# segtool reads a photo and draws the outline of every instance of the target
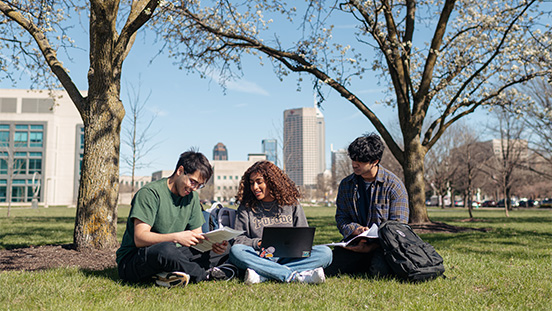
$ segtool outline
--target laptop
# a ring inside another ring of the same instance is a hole
[[[274,257],[287,258],[301,258],[310,257],[315,233],[315,227],[264,227],[262,237],[261,248],[261,252],[260,256],[266,258]]]

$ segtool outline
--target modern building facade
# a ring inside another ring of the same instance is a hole
[[[0,89],[0,205],[6,205],[10,202],[19,205],[29,203],[35,198],[42,205],[64,205],[71,206],[76,204],[84,141],[83,122],[76,108],[66,93],[62,91],[49,92],[14,89]]]
[[[277,165],[279,164],[278,161],[278,156],[277,147],[278,149],[277,140],[275,139],[266,139],[262,140],[262,152],[266,154],[267,160],[272,162]]]
[[[529,156],[528,141],[523,139],[513,139],[509,140],[505,139],[493,139],[483,143],[487,148],[491,148],[494,155],[502,160],[506,156],[522,160],[527,160]]]
[[[119,175],[119,191],[118,204],[130,204],[134,194],[142,187],[152,181],[152,176],[154,175],[148,176],[134,176],[134,181],[132,180],[132,176],[124,175]]]
[[[306,108],[289,109],[284,111],[284,139],[283,143],[284,155],[284,170],[298,186],[315,186],[317,182],[317,175],[325,171],[325,122],[322,114],[317,107],[308,107]]]
[[[265,154],[248,154],[248,161],[220,161],[216,160],[211,162],[213,169],[213,176],[208,182],[213,185],[213,199],[220,202],[232,202],[234,197],[237,195],[241,179],[245,171],[256,162],[267,159]]]
[[[226,146],[222,143],[220,142],[216,144],[213,150],[213,160],[218,161],[224,161],[228,160],[228,152]]]

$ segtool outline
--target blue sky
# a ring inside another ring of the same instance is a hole
[[[172,169],[179,153],[193,146],[198,148],[212,159],[212,149],[220,141],[227,146],[230,160],[247,160],[247,153],[258,153],[262,151],[261,140],[274,137],[280,141],[283,133],[283,111],[287,109],[314,106],[312,86],[308,83],[301,83],[301,91],[297,92],[297,83],[294,75],[282,82],[274,75],[271,64],[260,66],[254,58],[246,62],[244,68],[244,76],[241,80],[228,82],[225,93],[216,80],[201,79],[195,74],[187,74],[171,64],[171,60],[159,56],[150,66],[142,66],[147,60],[147,49],[136,45],[124,64],[124,83],[137,83],[137,77],[141,75],[143,90],[147,92],[151,89],[150,109],[159,113],[154,125],[161,132],[155,137],[160,143],[155,158],[159,164],[156,168]],[[326,151],[327,166],[330,166],[330,144],[336,149],[345,147],[355,138],[363,133],[375,130],[365,117],[351,104],[335,93],[329,93],[321,108],[326,124]],[[364,88],[357,91],[372,94],[371,99],[381,98],[382,90],[374,81],[367,80]],[[395,118],[394,114],[390,113],[382,119]],[[123,99],[127,95],[123,89]]]
[[[151,129],[158,134],[150,141],[157,144],[157,148],[149,153],[144,161],[151,162],[151,166],[137,171],[136,175],[149,175],[156,170],[172,170],[180,153],[192,147],[198,148],[211,160],[213,147],[220,141],[227,146],[230,160],[240,161],[247,159],[247,153],[261,153],[261,140],[273,137],[281,141],[283,125],[283,111],[287,109],[314,106],[314,98],[309,76],[303,75],[304,81],[301,85],[301,91],[297,91],[297,74],[291,74],[282,83],[276,76],[270,63],[261,67],[254,56],[244,62],[244,75],[242,79],[228,82],[225,93],[215,79],[202,79],[196,74],[182,71],[165,55],[159,55],[151,62],[158,49],[142,31],[138,35],[134,46],[124,63],[121,96],[126,108],[128,103],[127,86],[138,87],[140,80],[142,99],[151,91],[151,96],[147,105],[149,115],[158,114]],[[321,108],[326,124],[326,167],[330,166],[330,145],[335,149],[345,148],[350,142],[363,133],[374,131],[373,125],[351,104],[334,91],[326,92],[326,99]],[[383,98],[383,87],[378,85],[376,77],[367,74],[360,84],[351,85],[350,89],[366,103],[390,128],[391,133],[399,133],[396,111],[374,103]],[[86,73],[88,69],[88,39],[85,33],[80,32],[72,36],[82,49],[70,50],[71,60],[61,51],[58,55],[69,70],[71,76],[80,89],[87,90]],[[122,163],[121,174],[130,174],[129,169]],[[12,87],[7,82],[0,82],[0,88]],[[342,25],[342,31],[351,32],[350,27]],[[23,80],[17,87],[28,88]],[[122,147],[122,153],[128,153],[129,149]]]
[[[297,75],[293,74],[282,82],[275,76],[271,63],[261,66],[253,56],[244,63],[244,76],[241,80],[227,82],[226,93],[215,79],[201,79],[198,74],[181,71],[166,55],[159,55],[153,59],[159,47],[153,47],[144,34],[140,33],[128,57],[124,62],[121,97],[126,108],[128,103],[127,86],[137,87],[141,83],[141,95],[144,99],[151,90],[151,95],[147,105],[148,114],[157,116],[152,126],[152,131],[158,133],[151,141],[157,144],[157,148],[149,153],[144,161],[153,163],[150,167],[138,170],[137,175],[150,175],[153,171],[165,169],[172,170],[180,153],[192,147],[198,148],[211,160],[213,147],[220,141],[228,147],[229,160],[241,161],[246,160],[249,153],[258,153],[262,151],[261,140],[274,137],[280,141],[283,134],[283,111],[287,109],[314,106],[314,98],[310,78],[304,75],[301,91],[297,91]],[[344,148],[359,135],[374,130],[370,122],[350,103],[334,92],[326,93],[326,99],[321,108],[326,124],[326,163],[330,166],[330,145],[337,149]],[[86,33],[72,36],[81,49],[70,50],[70,59],[62,52],[58,53],[74,81],[80,89],[87,90],[88,50]],[[370,99],[367,103],[371,106],[376,99],[382,98],[382,89],[373,78],[363,79],[365,84],[351,88],[361,96]],[[397,119],[394,113],[389,112],[379,116],[385,121]],[[17,88],[29,88],[23,74]],[[11,84],[0,80],[0,88],[12,88]],[[375,105],[374,110],[379,114],[387,109]],[[122,163],[121,174],[130,174],[129,170]],[[122,153],[128,152],[128,148],[122,147]]]

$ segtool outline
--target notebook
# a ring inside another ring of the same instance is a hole
[[[261,252],[260,256],[266,258],[274,257],[289,258],[299,258],[310,257],[315,231],[315,227],[264,227],[263,232],[261,246]]]

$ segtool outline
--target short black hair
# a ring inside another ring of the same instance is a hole
[[[189,174],[193,174],[197,171],[200,171],[200,175],[204,180],[205,184],[211,177],[213,173],[213,170],[207,158],[201,153],[193,149],[191,149],[183,153],[180,156],[173,174],[174,175],[180,166],[183,166],[185,173]]]
[[[358,162],[368,163],[372,163],[376,161],[381,161],[385,146],[379,135],[373,133],[369,133],[364,135],[357,138],[349,145],[348,149],[348,153],[351,160]]]

